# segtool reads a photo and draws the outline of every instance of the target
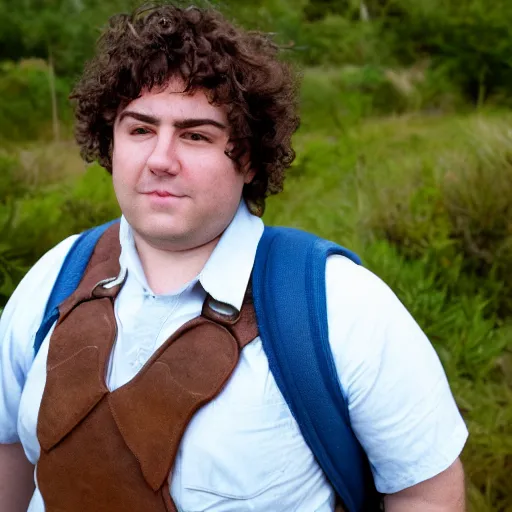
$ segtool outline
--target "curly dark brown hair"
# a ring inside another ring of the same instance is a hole
[[[238,29],[213,8],[185,7],[170,4],[139,8],[132,15],[122,14],[113,16],[99,41],[96,55],[87,65],[71,96],[75,103],[76,126],[75,133],[84,160],[88,162],[97,161],[111,173],[112,167],[113,127],[118,110],[141,95],[142,90],[166,85],[171,77],[179,76],[183,79],[188,93],[200,89],[206,91],[212,104],[225,106],[230,126],[230,151],[226,153],[240,169],[240,159],[248,153],[256,178],[244,188],[244,197],[255,213],[263,214],[265,196],[282,191],[285,172],[295,158],[290,139],[298,126],[297,103],[298,79],[291,66],[278,59],[278,48],[268,35]]]

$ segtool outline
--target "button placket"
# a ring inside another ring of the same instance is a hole
[[[144,288],[143,295],[144,298],[141,310],[139,311],[136,326],[133,332],[134,340],[137,346],[130,363],[133,369],[137,371],[141,369],[157,348],[157,344],[161,333],[171,317],[175,312],[179,305],[181,294],[174,296],[155,296],[148,290]]]

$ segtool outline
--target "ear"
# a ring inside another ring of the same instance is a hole
[[[247,169],[243,171],[244,175],[244,183],[247,184],[251,183],[255,176],[256,172],[256,171],[250,168]]]
[[[247,149],[245,153],[241,158],[240,165],[241,172],[244,177],[244,183],[247,184],[251,183],[254,178],[256,174],[256,170],[252,166],[250,155]]]
[[[254,178],[256,174],[256,170],[253,169],[250,154],[250,149],[249,144],[246,139],[242,143],[243,150],[239,162],[239,171],[244,177],[244,183],[247,184],[251,183]]]

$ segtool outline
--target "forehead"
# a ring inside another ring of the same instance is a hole
[[[227,115],[225,107],[211,104],[207,95],[204,90],[198,89],[192,92],[183,92],[185,88],[184,82],[178,78],[173,78],[164,87],[156,87],[152,89],[143,89],[140,96],[121,109],[118,114],[126,110],[131,110],[138,111],[161,118],[209,118],[225,124],[227,123]]]

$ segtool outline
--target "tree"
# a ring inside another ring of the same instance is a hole
[[[48,62],[48,77],[50,88],[52,111],[52,120],[54,139],[59,140],[59,118],[57,106],[57,95],[55,85],[55,74],[66,77],[72,82],[81,71],[85,60],[93,53],[95,41],[100,33],[100,28],[114,12],[122,10],[120,0],[101,1],[97,0],[22,0],[13,16],[21,31],[25,47],[25,53],[43,58]],[[126,8],[127,2],[123,2]]]

